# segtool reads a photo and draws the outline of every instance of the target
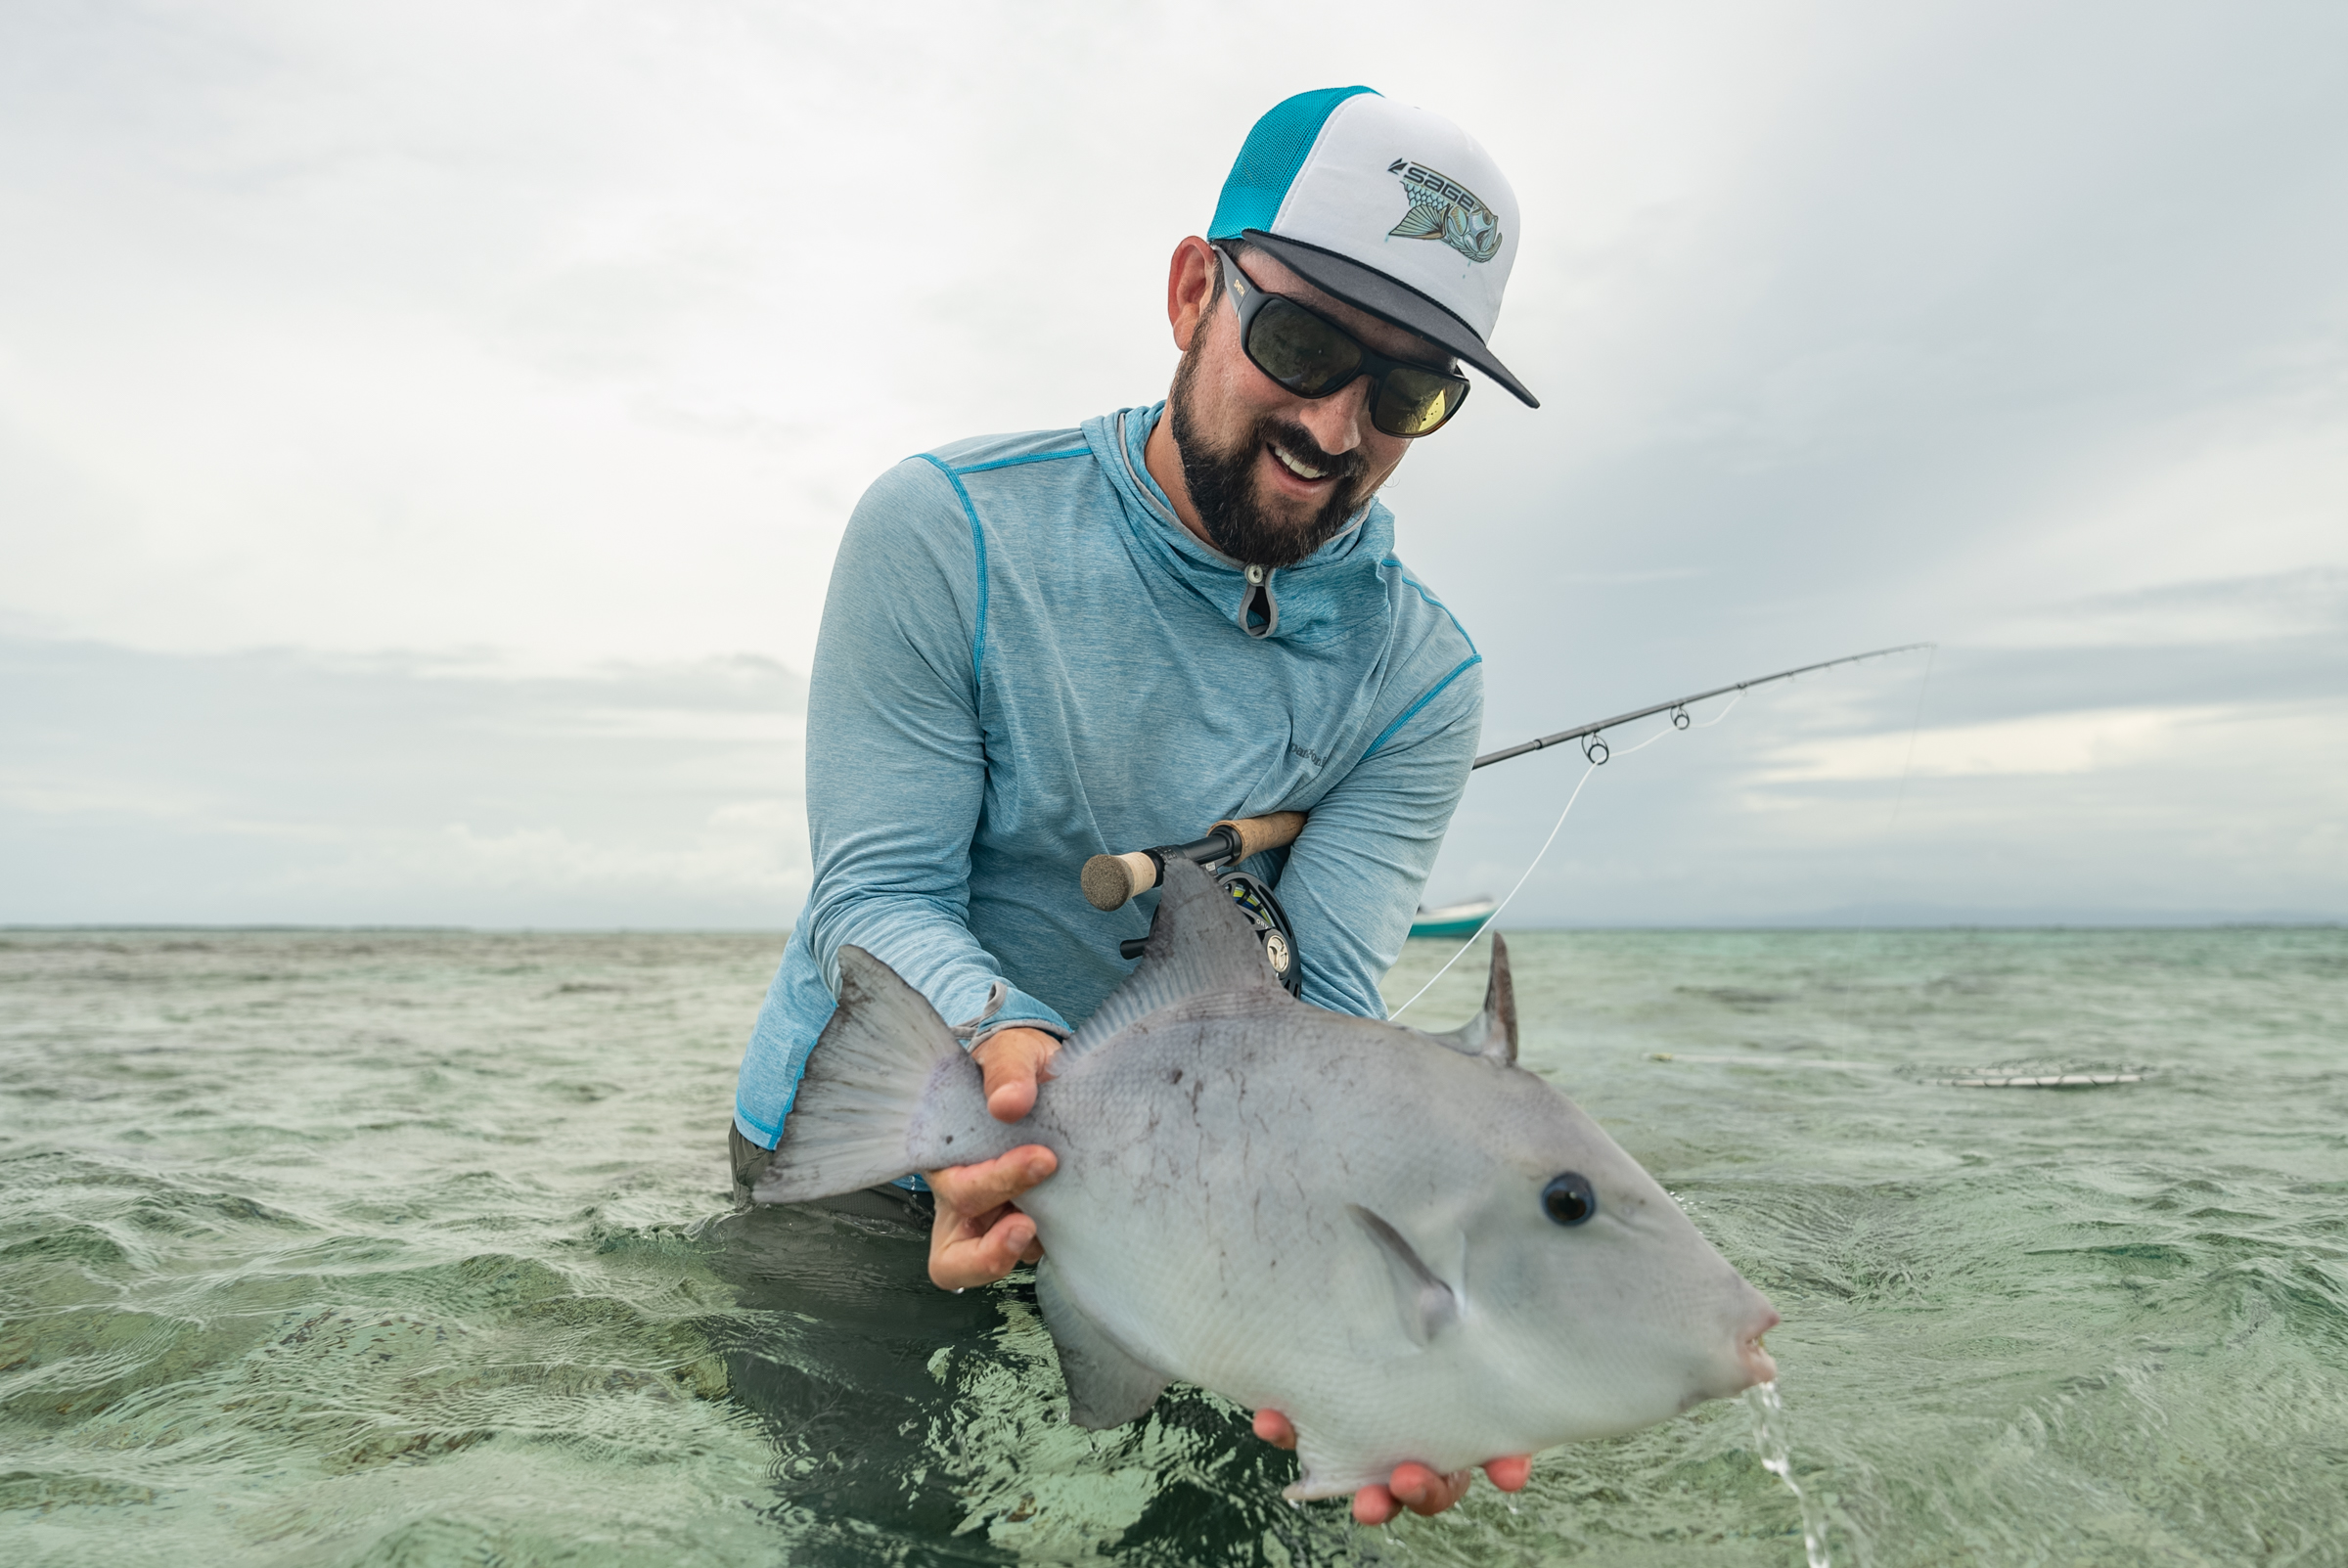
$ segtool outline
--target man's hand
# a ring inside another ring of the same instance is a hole
[[[930,1248],[929,1276],[940,1288],[960,1289],[1000,1279],[1018,1263],[1039,1261],[1043,1253],[1032,1219],[1016,1208],[1013,1200],[1054,1173],[1058,1157],[1044,1144],[1026,1144],[987,1161],[926,1173],[936,1202]],[[1002,1122],[1017,1122],[1033,1108],[1042,1080],[1049,1078],[1048,1061],[1061,1042],[1042,1030],[1014,1027],[995,1032],[971,1053],[981,1069],[989,1113]]]
[[[1465,1496],[1472,1483],[1472,1470],[1464,1470],[1441,1476],[1423,1464],[1408,1462],[1398,1466],[1386,1484],[1374,1484],[1357,1492],[1353,1501],[1353,1516],[1363,1524],[1381,1525],[1396,1517],[1405,1507],[1424,1517],[1448,1509]],[[1529,1481],[1530,1455],[1495,1458],[1483,1466],[1493,1483],[1504,1492],[1520,1492]],[[1297,1439],[1292,1425],[1283,1413],[1263,1409],[1252,1417],[1255,1436],[1282,1449],[1294,1449]]]
[[[982,1071],[985,1097],[990,1114],[1005,1123],[1020,1121],[1033,1108],[1041,1081],[1050,1079],[1049,1060],[1061,1044],[1056,1036],[1035,1028],[1010,1027],[989,1035],[970,1053]]]

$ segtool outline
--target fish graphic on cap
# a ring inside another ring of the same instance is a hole
[[[1392,238],[1439,240],[1475,262],[1488,262],[1499,251],[1503,239],[1497,214],[1472,192],[1434,169],[1398,157],[1387,169],[1400,178],[1411,202],[1408,212],[1387,234]]]

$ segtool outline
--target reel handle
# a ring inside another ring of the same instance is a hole
[[[1104,912],[1116,910],[1136,896],[1160,884],[1165,857],[1176,856],[1201,864],[1242,860],[1258,853],[1293,843],[1308,820],[1304,812],[1285,811],[1247,819],[1229,819],[1216,823],[1201,839],[1186,844],[1115,854],[1096,855],[1087,861],[1081,874],[1081,885],[1088,902]]]

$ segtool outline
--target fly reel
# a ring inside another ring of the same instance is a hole
[[[1235,867],[1216,873],[1216,883],[1239,905],[1264,948],[1266,959],[1277,978],[1291,995],[1300,995],[1302,968],[1285,912],[1270,887],[1255,876]]]

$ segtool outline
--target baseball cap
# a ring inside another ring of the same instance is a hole
[[[1517,209],[1512,188],[1485,151],[1452,121],[1425,110],[1397,103],[1364,85],[1303,92],[1275,106],[1253,125],[1224,185],[1206,237],[1258,246],[1326,292],[1439,345],[1503,385],[1529,407],[1539,402],[1486,347],[1517,246]]]

